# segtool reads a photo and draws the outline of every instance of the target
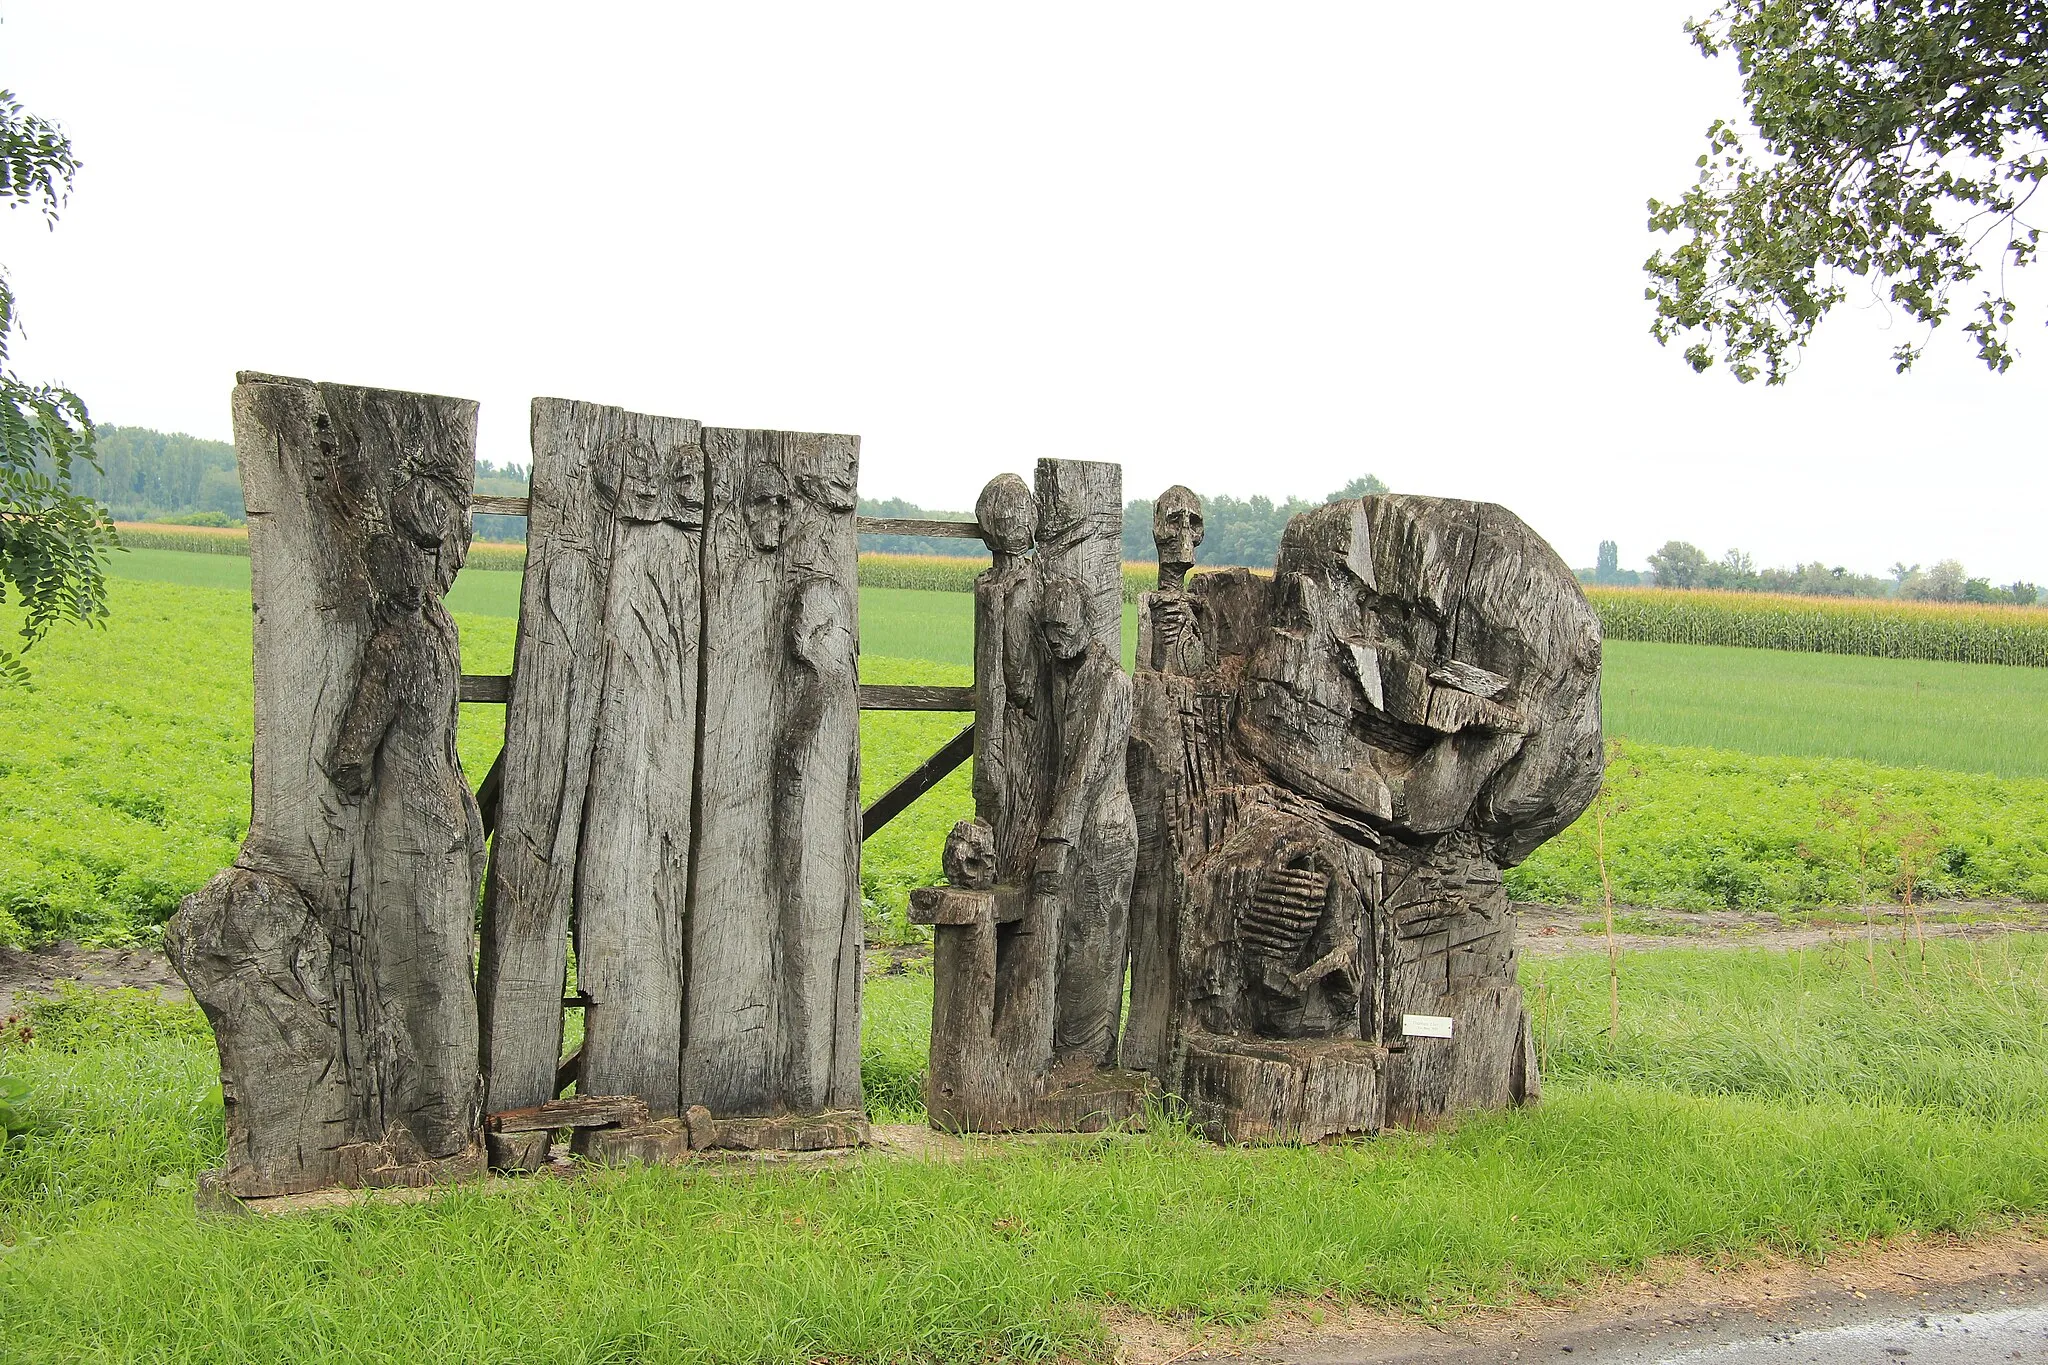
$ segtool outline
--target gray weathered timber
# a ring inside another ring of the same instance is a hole
[[[858,518],[858,533],[864,535],[902,535],[973,539],[982,538],[982,530],[977,522],[956,520],[865,517]]]
[[[968,712],[975,710],[975,695],[972,687],[867,684],[859,686],[859,707],[868,710],[918,710]]]
[[[1187,537],[1160,526],[1161,590],[1144,598],[1129,777],[1139,805],[1142,852],[1133,895],[1133,992],[1123,1061],[1166,1073],[1211,1134],[1225,1140],[1305,1140],[1392,1124],[1430,1124],[1456,1112],[1528,1100],[1539,1086],[1515,972],[1514,919],[1499,876],[1589,805],[1600,777],[1598,624],[1570,572],[1512,513],[1492,505],[1391,494],[1327,506],[1291,521],[1271,580],[1233,569],[1185,579]]]
[[[487,514],[517,516],[523,517],[529,514],[530,501],[529,497],[500,495],[473,494],[468,507],[472,514]]]
[[[594,1093],[641,1095],[657,1116],[678,1113],[687,949],[685,944],[700,669],[700,552],[706,484],[700,424],[567,400],[536,399],[532,408],[533,491],[504,768],[485,906],[479,981],[491,1109],[523,1109],[555,1097],[568,943],[573,929],[578,947],[579,989],[589,1002],[578,1086]]]
[[[1121,487],[1116,465],[1043,459],[1034,490],[1008,474],[990,483],[975,509],[995,562],[976,587],[976,822],[956,827],[945,860],[953,888],[918,893],[912,913],[936,927],[935,1000],[928,1106],[934,1125],[959,1130],[1094,1129],[1138,1115],[1149,1082],[1112,1067],[1124,970],[1125,932],[1137,833],[1124,778],[1132,706],[1130,682],[1116,661],[1121,611]]]
[[[682,1104],[702,1106],[721,1118],[860,1109],[858,1028],[862,931],[859,888],[858,725],[855,508],[858,437],[706,428],[709,492],[704,548],[704,679],[688,957],[690,970],[681,1076]]]
[[[455,753],[459,646],[441,599],[466,555],[476,407],[467,401],[242,373],[232,399],[236,442],[249,519],[254,611],[254,730],[251,826],[234,865],[187,899],[167,929],[165,947],[216,1031],[228,1134],[227,1191],[264,1197],[324,1187],[420,1184],[480,1169],[482,1099],[469,945],[484,845],[480,819]]]

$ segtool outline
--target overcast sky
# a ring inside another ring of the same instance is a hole
[[[1953,556],[1998,581],[2048,578],[2041,437],[2048,331],[2029,313],[2017,370],[1988,377],[1951,334],[1906,378],[1885,359],[1903,333],[1880,307],[1841,311],[1784,389],[1697,376],[1647,336],[1645,198],[1683,191],[1710,119],[1740,109],[1732,64],[1700,59],[1680,28],[1707,0],[1436,6],[1151,3],[562,5],[0,0],[0,82],[67,129],[86,167],[55,234],[23,212],[0,219],[0,245],[30,329],[16,368],[77,387],[99,419],[228,438],[231,375],[242,367],[481,399],[483,456],[524,462],[530,397],[571,396],[716,423],[860,433],[864,494],[965,509],[985,479],[1048,454],[1122,461],[1128,497],[1182,481],[1202,492],[1318,496],[1369,470],[1401,490],[1496,500],[1518,511],[1578,566],[1611,536],[1629,565],[1670,537],[1775,563],[1818,557],[1865,571]]]

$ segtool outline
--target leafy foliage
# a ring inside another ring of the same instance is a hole
[[[0,602],[11,592],[25,609],[20,629],[24,650],[36,644],[54,623],[67,619],[88,624],[103,620],[107,610],[100,555],[119,543],[104,508],[71,487],[74,473],[97,468],[88,409],[78,395],[60,386],[26,382],[7,368],[9,346],[18,321],[12,287],[0,272]],[[0,89],[0,199],[13,208],[34,207],[53,228],[79,165],[58,126],[25,112],[13,94]],[[26,683],[27,673],[18,652],[0,646],[0,682]]]
[[[1654,335],[1662,344],[1697,333],[1684,358],[1702,372],[1721,357],[1738,380],[1781,384],[1821,318],[1849,296],[1849,281],[1858,277],[1926,330],[1892,354],[1899,371],[1910,369],[1935,329],[1953,316],[1953,293],[1991,271],[1964,325],[1986,367],[2003,373],[2017,357],[2010,340],[2015,311],[2005,271],[2034,262],[2040,234],[2022,215],[2048,169],[2048,2],[2030,0],[1726,0],[1687,30],[1703,55],[1734,54],[1742,74],[1744,104],[1761,154],[1732,120],[1717,120],[1709,130],[1696,184],[1675,202],[1650,201],[1650,229],[1682,239],[1647,260]]]

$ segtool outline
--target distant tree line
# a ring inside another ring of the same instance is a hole
[[[245,508],[233,444],[139,427],[99,425],[93,433],[98,469],[82,464],[72,467],[71,489],[106,505],[114,520],[223,527],[244,525]],[[477,460],[476,492],[523,497],[529,489],[526,465]],[[480,515],[474,530],[481,539],[521,541],[525,535],[525,518]]]
[[[1262,495],[1242,499],[1226,495],[1202,495],[1205,532],[1200,554],[1202,564],[1271,567],[1276,559],[1281,533],[1292,516],[1335,501],[1389,491],[1376,476],[1367,475],[1354,479],[1319,502],[1292,497],[1278,503]],[[862,549],[879,552],[979,556],[986,552],[976,540],[885,535],[863,536]],[[1126,561],[1150,561],[1156,553],[1152,540],[1153,498],[1132,499],[1125,505],[1122,553]],[[972,520],[972,512],[929,510],[900,499],[861,499],[861,516]]]
[[[1895,563],[1888,576],[1861,574],[1817,560],[1787,568],[1757,568],[1749,553],[1732,548],[1717,560],[1710,560],[1703,550],[1687,542],[1672,540],[1648,556],[1649,574],[1620,568],[1617,541],[1600,541],[1595,567],[1577,571],[1582,581],[1603,585],[1649,585],[1681,589],[1711,589],[1833,597],[1897,598],[1929,601],[2032,604],[2041,598],[2040,586],[2023,580],[1994,587],[1987,578],[1969,576],[1959,560],[1945,559],[1924,570],[1918,564]]]
[[[243,525],[244,507],[233,444],[144,428],[106,425],[95,428],[99,470],[80,465],[73,472],[73,489],[106,504],[116,520],[223,526]],[[1271,567],[1276,557],[1281,533],[1290,517],[1324,504],[1292,497],[1277,503],[1268,497],[1204,496],[1205,538],[1200,552],[1203,564]],[[977,539],[869,535],[860,541],[864,550],[980,557],[986,550]],[[1125,559],[1144,561],[1154,556],[1151,532],[1153,501],[1147,497],[1126,503],[1123,550]],[[476,461],[476,492],[521,497],[528,493],[529,467],[519,464]],[[862,516],[972,520],[972,512],[931,510],[901,499],[863,499],[858,506]],[[525,518],[484,514],[475,518],[475,536],[485,540],[524,541]],[[1365,474],[1324,498],[1324,503],[1388,491],[1378,478]]]

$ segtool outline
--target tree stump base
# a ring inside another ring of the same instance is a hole
[[[1387,1048],[1355,1040],[1246,1040],[1203,1034],[1190,1039],[1185,1066],[1186,1094],[1197,1124],[1211,1140],[1231,1144],[1316,1143],[1336,1136],[1376,1134],[1385,1126]]]

